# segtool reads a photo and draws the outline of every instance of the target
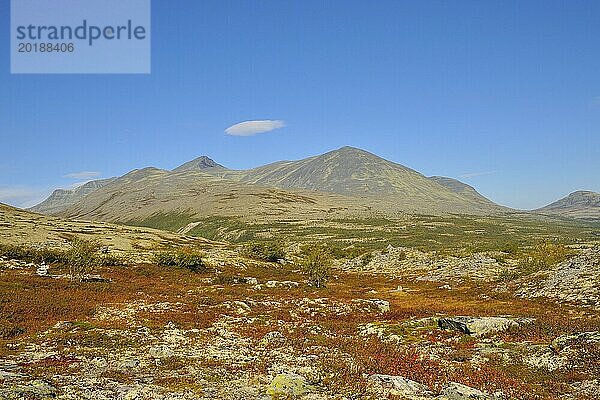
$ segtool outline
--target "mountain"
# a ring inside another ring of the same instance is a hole
[[[173,172],[196,171],[200,170],[200,171],[212,168],[219,169],[224,169],[226,168],[217,163],[209,157],[205,156],[201,156],[178,167],[173,170]]]
[[[59,213],[65,210],[70,206],[76,203],[90,193],[100,188],[113,181],[116,178],[110,178],[106,179],[91,181],[76,188],[71,190],[65,189],[57,189],[45,200],[41,203],[29,209],[31,211],[50,215]]]
[[[334,193],[346,196],[373,197],[394,202],[399,210],[425,212],[444,207],[451,212],[467,213],[493,209],[500,210],[499,206],[486,199],[469,186],[454,180],[456,186],[462,185],[462,191],[448,186],[449,178],[430,179],[414,170],[399,164],[389,161],[363,150],[347,146],[324,154],[296,161],[282,161],[249,170],[241,171],[222,170],[208,172],[215,175],[247,184],[254,184],[285,189],[307,189],[313,191]]]
[[[544,214],[575,218],[581,219],[600,220],[600,193],[589,191],[576,191],[561,199],[535,211],[536,212]]]
[[[279,220],[283,218],[321,218],[331,215],[344,216],[347,212],[365,214],[374,207],[356,199],[335,194],[305,191],[287,190],[240,183],[198,171],[173,172],[154,168],[148,168],[141,170],[135,170],[117,179],[87,196],[59,214],[60,216],[81,219],[137,224],[151,218],[154,227],[165,228],[162,224],[170,224],[172,220],[180,224],[177,229],[205,217],[213,216]]]
[[[120,177],[88,184],[71,191],[58,191],[33,210],[41,212],[52,212],[64,217],[154,226],[162,228],[176,220],[178,229],[185,223],[194,223],[200,219],[211,216],[280,221],[286,219],[334,218],[338,217],[384,215],[391,216],[408,213],[431,214],[461,214],[484,215],[502,213],[511,210],[497,205],[479,194],[470,186],[450,178],[435,177],[429,178],[412,169],[384,159],[366,151],[350,147],[343,148],[297,161],[282,161],[248,170],[230,170],[203,155],[170,171],[151,167],[132,171]]]
[[[393,194],[405,192],[417,193],[439,190],[439,186],[427,180],[424,176],[409,168],[383,159],[366,151],[350,147],[343,148],[320,155],[296,161],[283,161],[244,171],[223,171],[219,176],[249,184],[287,188],[305,189],[349,195],[370,195]]]

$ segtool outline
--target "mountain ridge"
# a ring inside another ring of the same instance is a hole
[[[466,190],[458,191],[439,183],[439,179],[426,177],[413,169],[385,159],[367,151],[349,146],[345,146],[335,150],[294,161],[279,161],[247,170],[231,170],[217,163],[209,157],[204,155],[182,164],[170,171],[152,167],[135,169],[120,177],[90,182],[80,189],[74,190],[57,190],[45,201],[30,210],[52,214],[59,214],[70,208],[89,194],[117,180],[122,183],[141,182],[147,177],[157,174],[178,176],[194,172],[204,174],[189,179],[205,179],[209,176],[220,178],[232,183],[285,190],[306,190],[313,192],[330,193],[348,197],[378,197],[384,201],[399,203],[398,210],[415,211],[427,211],[427,207],[418,203],[443,203],[445,208],[461,212],[475,212],[479,208],[502,208],[477,193],[472,187],[454,180],[455,185],[470,189],[468,194]],[[395,208],[389,204],[386,209]]]
[[[600,220],[600,193],[590,191],[580,190],[571,193],[568,195],[554,202],[533,211],[539,213],[581,219],[585,219]]]
[[[162,212],[189,210],[196,215],[221,213],[252,216],[293,214],[298,217],[305,215],[327,215],[328,210],[345,210],[349,212],[377,211],[383,213],[420,213],[491,214],[515,211],[499,205],[482,195],[472,186],[453,178],[438,176],[427,177],[417,171],[364,150],[347,146],[299,160],[279,161],[247,170],[228,169],[204,154],[171,170],[149,167],[133,170],[119,177],[93,181],[72,190],[57,189],[48,199],[29,210],[54,215],[124,221],[129,217],[145,218],[145,211]],[[576,218],[599,218],[597,192],[578,191],[549,205],[530,212]],[[583,204],[591,196],[590,204]]]
[[[111,182],[117,178],[105,178],[107,179],[93,180],[73,189],[57,189],[52,192],[50,196],[40,203],[26,210],[43,214],[55,214],[61,212],[87,195]]]

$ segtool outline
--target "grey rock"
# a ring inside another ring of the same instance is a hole
[[[493,400],[502,398],[497,395],[491,395],[474,388],[458,383],[454,382],[450,382],[443,388],[440,396],[440,400]]]
[[[455,330],[467,334],[473,333],[468,327],[466,323],[456,319],[446,318],[440,318],[438,321],[438,326],[440,329]]]
[[[427,386],[400,376],[396,376],[377,374],[369,376],[368,380],[374,385],[379,387],[391,395],[400,396],[431,396],[432,393]]]

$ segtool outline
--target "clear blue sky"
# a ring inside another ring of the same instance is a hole
[[[121,175],[132,169],[147,166],[170,168],[204,154],[231,168],[247,168],[281,159],[298,159],[346,145],[360,147],[424,173],[459,178],[500,204],[521,208],[536,208],[578,189],[600,191],[600,1],[409,1],[152,0],[152,73],[148,75],[9,75],[9,0],[0,0],[0,201],[20,206],[30,205],[56,187],[67,187],[85,178],[83,171],[98,172],[101,177]],[[265,119],[284,120],[286,127],[251,137],[227,136],[223,130],[240,121]]]

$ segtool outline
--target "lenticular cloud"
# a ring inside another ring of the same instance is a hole
[[[285,122],[281,120],[253,120],[241,122],[231,126],[225,130],[225,134],[233,136],[252,136],[257,134],[272,131],[281,128],[285,126]]]

